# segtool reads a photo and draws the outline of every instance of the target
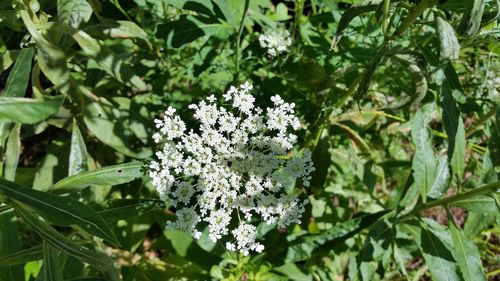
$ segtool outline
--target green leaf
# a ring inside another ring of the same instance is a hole
[[[57,112],[64,99],[64,96],[47,96],[42,100],[29,98],[7,97],[0,97],[0,122],[13,122],[25,124],[34,124],[44,120],[53,114]]]
[[[427,127],[430,120],[429,116],[433,109],[432,104],[427,104],[416,113],[411,122],[411,129],[412,139],[415,146],[415,152],[413,157],[412,164],[414,183],[417,186],[424,203],[436,177],[436,160],[435,155]]]
[[[376,11],[380,4],[381,0],[377,0],[373,1],[361,1],[344,12],[338,24],[337,29],[334,36],[332,44],[332,49],[336,46],[339,41],[344,30],[348,27],[350,22],[355,18],[365,13]]]
[[[454,98],[452,95],[452,87],[448,78],[443,83],[441,89],[441,107],[443,108],[442,119],[444,128],[448,136],[448,157],[451,161],[451,164],[454,174],[456,174],[459,180],[461,180],[465,169],[465,153],[466,145],[464,125],[458,107]]]
[[[457,281],[461,280],[457,273],[457,265],[451,253],[439,237],[435,235],[432,231],[429,231],[425,226],[421,228],[421,234],[419,244],[427,266],[428,266],[434,280],[439,281]]]
[[[12,127],[6,146],[4,178],[11,181],[14,181],[18,164],[20,153],[21,146],[20,137],[21,124],[17,124]]]
[[[145,43],[150,49],[151,45],[149,41],[148,34],[140,27],[136,23],[129,21],[117,20],[119,21],[108,21],[103,24],[95,25],[91,26],[86,29],[89,33],[94,34],[98,34],[102,36],[107,38],[128,39],[138,39]]]
[[[50,243],[43,239],[43,256],[44,256],[42,272],[43,272],[44,280],[49,281],[63,281],[63,271],[64,265],[60,259],[62,258],[58,256],[62,254],[58,249],[54,248]]]
[[[396,230],[391,221],[387,218],[379,220],[375,223],[370,231],[358,258],[359,272],[361,280],[372,280],[374,274],[378,266],[377,267],[379,260],[384,264],[386,264],[388,260],[392,255],[392,248],[391,246],[396,236]]]
[[[58,232],[48,224],[42,221],[29,211],[26,206],[19,203],[16,203],[15,207],[16,211],[27,225],[53,246],[58,249],[74,257],[83,262],[87,263],[91,266],[99,270],[104,271],[110,270],[113,266],[113,261],[105,254],[90,250],[82,246],[76,244]]]
[[[74,28],[78,28],[89,21],[93,11],[91,6],[88,1],[84,0],[57,0],[57,17],[58,21],[66,25],[72,26]]]
[[[101,50],[101,47],[98,41],[83,31],[74,28],[70,26],[65,25],[51,22],[42,26],[46,29],[50,31],[66,34],[72,37],[78,44],[82,48],[83,52],[87,57],[92,58],[96,58],[99,54]]]
[[[453,27],[445,20],[438,16],[436,16],[436,28],[439,36],[440,44],[440,58],[443,60],[449,59],[450,60],[455,60],[459,58],[460,46],[456,37]]]
[[[322,192],[327,177],[328,169],[330,165],[331,161],[331,156],[329,151],[330,147],[330,139],[327,128],[321,130],[321,135],[319,140],[313,152],[312,157],[315,169],[311,176],[311,187],[318,192]]]
[[[484,10],[486,4],[486,0],[465,0],[465,11],[463,14],[462,18],[458,27],[458,34],[469,37],[475,35],[479,31]]]
[[[4,261],[4,258],[8,257],[22,249],[21,236],[18,228],[16,216],[14,214],[13,210],[7,210],[9,211],[0,212],[0,257],[1,255],[0,261]],[[11,264],[0,262],[0,280],[24,280],[23,267],[19,265]]]
[[[87,152],[86,146],[83,138],[77,124],[76,119],[74,119],[73,122],[71,140],[70,152],[69,159],[68,176],[76,175],[82,172],[88,171]]]
[[[14,200],[24,203],[43,217],[55,225],[63,226],[76,225],[89,233],[104,239],[118,246],[119,244],[108,224],[104,220],[95,210],[76,200],[69,198],[62,197],[20,186],[15,183],[0,179],[0,191],[8,197]]]
[[[140,162],[130,162],[128,163],[104,167],[90,171],[83,172],[79,174],[67,177],[54,184],[51,190],[59,192],[69,192],[78,191],[90,185],[116,185],[126,183],[143,176],[143,171],[141,170],[144,165]]]
[[[95,62],[98,66],[100,68],[123,84],[136,88],[142,91],[146,90],[146,85],[142,79],[134,73],[133,69],[126,63],[125,59],[118,56],[111,50],[103,47],[99,55],[95,58]]]
[[[231,26],[214,18],[188,15],[181,15],[178,20],[163,24],[158,26],[157,37],[164,39],[168,47],[173,48],[179,48],[186,44],[193,42],[195,40],[204,36],[215,36],[223,40],[228,38],[230,34],[235,31]]]
[[[450,176],[448,164],[448,158],[445,154],[439,158],[439,163],[437,168],[436,175],[429,192],[428,196],[431,198],[437,198],[441,197],[444,192],[446,192],[449,186],[450,182]]]
[[[143,146],[139,139],[131,132],[129,120],[130,100],[126,98],[120,97],[109,101],[105,99],[101,98],[97,101],[86,101],[84,112],[84,121],[88,128],[99,140],[125,155],[137,158],[148,158],[152,153],[151,148]]]
[[[18,56],[17,56],[15,64],[10,73],[2,93],[3,97],[24,97],[25,95],[28,84],[31,68],[32,60],[34,52],[34,48],[25,48],[27,49],[22,49]]]
[[[452,252],[455,259],[458,263],[460,271],[465,281],[481,281],[486,279],[481,263],[480,255],[477,248],[472,240],[467,239],[463,233],[463,232],[458,229],[452,219],[449,219],[449,226],[453,243]]]
[[[481,214],[487,215],[488,214],[492,215],[496,215],[500,214],[500,210],[498,209],[494,198],[487,196],[483,195],[479,195],[474,197],[464,199],[452,202],[451,205],[458,207],[463,208],[471,212],[475,212]]]
[[[43,250],[42,246],[36,246],[25,250],[21,250],[17,252],[12,253],[8,255],[0,256],[0,266],[6,266],[19,265],[24,264],[30,261],[37,260],[41,260],[43,257]]]
[[[165,204],[162,200],[152,199],[121,199],[119,200],[114,200],[110,207],[100,212],[100,215],[107,221],[109,225],[115,224],[118,220],[123,219],[123,220],[130,219],[137,217],[156,210],[160,210],[165,208]]]

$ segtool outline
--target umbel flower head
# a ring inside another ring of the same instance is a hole
[[[175,114],[175,109],[168,107],[162,119],[155,120],[158,132],[153,135],[155,142],[161,144],[161,150],[156,152],[157,160],[150,163],[150,177],[160,196],[176,208],[176,220],[167,222],[167,228],[185,231],[197,239],[201,236],[200,227],[208,224],[209,237],[215,242],[221,239],[226,240],[226,248],[231,251],[239,251],[246,255],[251,251],[261,252],[264,246],[256,241],[257,231],[255,224],[261,221],[284,228],[294,223],[299,223],[306,202],[300,202],[296,196],[287,194],[285,188],[292,186],[297,179],[301,180],[304,186],[309,186],[310,174],[314,169],[311,159],[311,153],[307,151],[293,156],[288,155],[298,138],[292,133],[301,126],[299,120],[294,114],[294,104],[285,102],[278,94],[271,98],[273,105],[264,110],[254,105],[255,98],[250,94],[253,86],[247,82],[237,87],[232,86],[223,97],[222,103],[227,107],[218,106],[213,95],[198,103],[189,106],[194,112],[193,118],[199,123],[198,128],[187,130],[186,125],[180,117]]]
[[[290,34],[288,30],[287,30],[282,27],[278,27],[280,28],[266,30],[264,33],[259,36],[259,42],[261,47],[267,49],[267,53],[272,57],[274,57],[281,53],[285,52],[288,47],[292,45],[292,39]]]

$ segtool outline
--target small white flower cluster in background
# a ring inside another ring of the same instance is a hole
[[[300,221],[306,202],[300,202],[298,198],[285,192],[285,188],[293,185],[297,179],[302,180],[304,186],[309,186],[310,174],[314,169],[309,151],[293,156],[288,154],[298,139],[292,132],[300,127],[299,119],[294,115],[294,104],[284,102],[279,95],[272,97],[273,106],[264,110],[254,105],[255,98],[250,94],[253,86],[247,82],[237,87],[232,86],[223,97],[227,108],[217,105],[215,96],[211,96],[201,102],[189,106],[194,112],[193,118],[199,122],[199,128],[187,131],[185,123],[175,113],[175,109],[169,107],[161,120],[155,120],[156,126],[159,130],[153,137],[156,143],[161,143],[162,150],[156,152],[157,160],[150,163],[150,176],[154,185],[162,198],[167,199],[176,209],[176,221],[167,223],[167,228],[185,231],[197,239],[201,236],[200,225],[208,224],[209,238],[214,242],[228,235],[234,237],[225,244],[228,250],[242,252],[245,256],[251,251],[261,252],[265,247],[256,241],[257,233],[256,227],[251,223],[259,222],[259,218],[269,224],[275,224],[283,228]]]
[[[292,39],[289,31],[281,27],[280,28],[272,29],[268,30],[259,36],[260,47],[267,49],[267,53],[272,57],[274,57],[281,53],[283,53],[288,47],[292,45]]]

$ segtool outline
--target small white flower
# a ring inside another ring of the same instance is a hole
[[[184,122],[175,113],[175,108],[169,107],[162,118],[154,121],[158,130],[152,137],[162,148],[155,153],[157,160],[151,161],[149,175],[161,198],[167,200],[178,209],[176,213],[177,221],[167,223],[167,228],[185,231],[198,240],[202,234],[197,228],[198,224],[208,224],[209,237],[214,242],[232,236],[234,242],[226,242],[226,248],[231,251],[239,251],[247,256],[251,251],[262,252],[265,247],[257,241],[256,227],[252,224],[256,218],[268,224],[277,224],[281,228],[299,222],[305,206],[296,197],[286,194],[285,189],[299,179],[308,187],[310,174],[313,170],[310,151],[290,157],[290,151],[297,141],[297,136],[292,132],[300,127],[299,119],[295,116],[294,103],[286,103],[278,94],[271,98],[272,106],[264,110],[255,106],[255,97],[250,94],[254,87],[248,82],[237,87],[233,86],[223,95],[226,102],[229,102],[229,108],[217,107],[216,97],[212,95],[196,104],[189,105],[189,109],[194,111],[193,118],[199,122],[199,126],[187,132]],[[232,223],[236,223],[237,227],[231,229]]]
[[[292,45],[292,39],[289,31],[281,27],[276,29],[268,30],[259,36],[259,42],[261,47],[267,49],[268,56],[274,57],[281,53],[285,52],[288,47]]]

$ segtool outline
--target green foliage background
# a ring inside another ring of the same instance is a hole
[[[332,0],[288,1],[252,0],[133,0],[5,0],[0,3],[0,251],[0,280],[348,280],[496,280],[500,274],[500,181],[500,50],[498,21],[500,0],[488,0]],[[310,188],[296,187],[301,197],[311,200],[302,223],[287,230],[261,224],[258,236],[267,249],[262,253],[246,257],[228,252],[205,236],[196,241],[184,233],[164,230],[165,222],[176,217],[166,202],[161,202],[147,178],[146,163],[154,156],[153,119],[169,106],[175,106],[183,117],[190,118],[187,105],[211,94],[220,95],[230,86],[248,80],[254,83],[257,103],[265,106],[274,93],[297,105],[297,111],[306,126],[300,133],[300,147],[312,150],[316,168]],[[271,59],[259,45],[258,36],[267,30],[280,27],[290,30],[294,44],[283,54]]]

